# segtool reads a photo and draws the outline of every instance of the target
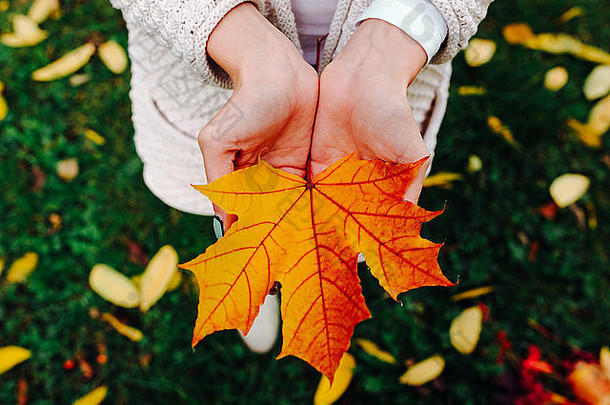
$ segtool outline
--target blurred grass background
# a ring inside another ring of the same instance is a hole
[[[507,44],[500,33],[504,24],[526,21],[536,32],[565,32],[606,50],[610,47],[607,2],[590,0],[570,1],[496,1],[476,36],[495,40],[499,49],[490,63],[474,68],[466,65],[462,54],[456,56],[448,111],[439,135],[434,170],[466,173],[451,189],[429,188],[422,193],[421,206],[438,210],[446,200],[446,213],[425,227],[425,237],[446,243],[439,259],[446,275],[460,284],[454,288],[425,288],[402,295],[403,306],[388,300],[366,269],[361,269],[365,295],[374,318],[356,327],[355,336],[372,340],[399,359],[395,366],[383,363],[352,346],[358,364],[350,387],[338,404],[495,404],[502,389],[497,382],[501,375],[518,371],[515,360],[498,364],[498,331],[506,331],[515,359],[526,357],[528,344],[540,346],[548,358],[568,356],[569,346],[548,339],[527,325],[530,317],[570,344],[594,353],[610,341],[610,270],[608,258],[610,199],[608,137],[599,151],[585,147],[564,125],[568,117],[585,121],[592,104],[583,97],[582,83],[595,64],[568,56],[546,54]],[[133,240],[151,257],[163,244],[172,244],[185,262],[214,242],[210,218],[187,215],[165,206],[148,191],[141,178],[142,166],[134,150],[130,117],[129,74],[112,75],[96,57],[80,71],[92,77],[89,82],[73,88],[66,79],[48,83],[32,82],[31,72],[94,37],[115,40],[126,47],[126,31],[120,14],[106,0],[62,1],[62,16],[42,24],[51,37],[33,48],[13,49],[0,45],[0,80],[11,112],[0,125],[0,256],[9,264],[29,250],[40,254],[39,266],[24,284],[9,284],[0,276],[0,346],[17,345],[33,350],[33,357],[27,362],[0,376],[0,404],[15,404],[18,380],[26,380],[30,404],[67,404],[103,383],[110,388],[106,403],[121,404],[271,404],[310,404],[320,376],[312,367],[294,357],[276,361],[281,342],[269,355],[249,353],[235,331],[217,333],[202,341],[193,353],[190,346],[198,299],[190,275],[178,290],[166,294],[147,314],[118,308],[97,296],[88,285],[88,273],[95,263],[106,263],[131,276],[144,270],[130,259],[128,244]],[[577,206],[587,219],[595,214],[598,227],[580,223],[573,210],[563,208],[552,221],[536,211],[551,200],[547,188],[554,178],[569,171],[589,176],[592,186]],[[448,336],[449,323],[463,308],[482,302],[491,310],[475,353],[466,357],[451,348]],[[419,389],[398,384],[407,359],[419,360],[441,352],[448,363],[440,379]],[[90,315],[91,309],[111,312],[144,332],[144,340],[135,344]],[[555,94],[543,86],[544,73],[554,66],[565,66],[571,78],[566,86]],[[496,115],[512,130],[523,149],[517,150],[487,128],[487,116]],[[78,158],[81,173],[70,183],[56,175],[57,162],[72,157]],[[496,292],[475,300],[451,302],[453,294],[486,284],[495,286]],[[11,0],[9,10],[0,14],[0,31],[11,31],[10,14],[27,11],[29,1]],[[65,370],[64,362],[80,355],[94,368],[90,379],[77,368]],[[561,25],[556,18],[575,4],[584,8],[585,14]],[[487,94],[467,97],[456,94],[461,85],[485,86]],[[99,147],[82,136],[85,128],[93,128],[107,139]],[[483,170],[468,175],[465,169],[472,153],[482,158]],[[61,216],[61,229],[55,232],[49,218],[53,213]],[[100,347],[105,347],[107,362],[97,363]],[[532,244],[539,246],[534,258]]]

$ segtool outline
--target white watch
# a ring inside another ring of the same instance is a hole
[[[428,63],[433,56],[437,53],[441,46],[447,35],[447,25],[440,11],[428,0],[374,0],[372,4],[367,8],[357,21],[359,23],[364,20],[373,18],[383,20],[398,27],[422,46],[426,53]]]

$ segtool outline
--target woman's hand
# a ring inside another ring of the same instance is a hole
[[[415,161],[430,154],[425,145],[407,100],[406,89],[427,61],[425,51],[412,39],[396,27],[380,20],[370,19],[363,22],[335,60],[326,67],[320,79],[320,95],[312,145],[312,177],[319,173],[332,163],[348,154],[358,151],[363,159],[377,158],[390,162],[406,162]],[[426,164],[406,194],[408,201],[417,202],[428,165]]]
[[[260,153],[264,151],[264,159],[273,166],[304,177],[311,143],[311,135],[318,96],[318,76],[314,69],[303,59],[294,45],[248,2],[236,7],[225,16],[211,34],[207,46],[208,55],[228,73],[234,83],[234,91],[229,101],[211,121],[199,133],[199,144],[203,155],[208,183],[235,170],[256,164]],[[224,218],[227,229],[232,219]],[[231,129],[222,131],[228,124],[231,120]]]

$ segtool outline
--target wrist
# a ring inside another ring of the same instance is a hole
[[[304,63],[296,47],[260,13],[252,3],[242,3],[227,13],[212,32],[207,43],[207,54],[215,62],[230,76],[235,86],[254,80],[259,80],[267,74],[272,69],[290,72],[299,68]]]
[[[394,83],[400,82],[408,86],[427,62],[427,55],[422,47],[408,35],[394,25],[378,19],[367,19],[362,22],[337,59],[343,59],[350,65],[366,74],[375,74]]]

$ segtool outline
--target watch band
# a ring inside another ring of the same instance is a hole
[[[427,56],[427,62],[437,53],[441,46],[447,35],[447,26],[445,21],[439,10],[428,0],[374,0],[372,4],[367,8],[357,21],[359,23],[364,20],[373,18],[383,20],[391,24],[396,26],[420,44],[425,51]]]

